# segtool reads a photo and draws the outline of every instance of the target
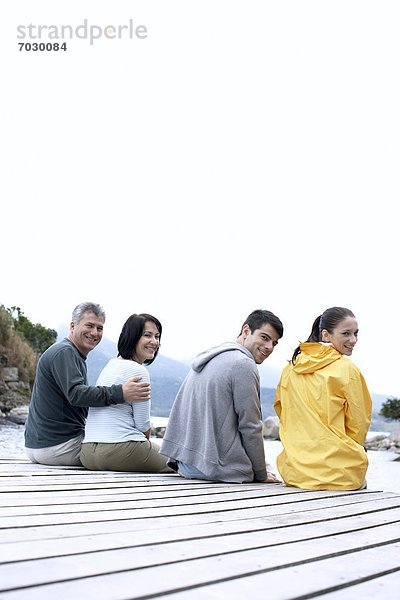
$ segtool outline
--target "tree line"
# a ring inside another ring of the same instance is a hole
[[[20,307],[14,306],[10,308],[0,305],[0,357],[2,366],[18,367],[20,380],[32,383],[34,378],[37,362],[41,354],[51,345],[57,340],[57,331],[47,328],[40,324],[33,324],[24,314]]]

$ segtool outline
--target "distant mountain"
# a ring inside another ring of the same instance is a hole
[[[152,398],[152,416],[168,417],[174,400],[180,386],[190,369],[190,360],[182,362],[159,354],[153,364],[147,367],[151,376]],[[100,345],[89,353],[87,361],[89,385],[95,385],[99,374],[110,358],[117,357],[117,347],[115,343],[103,337]],[[262,416],[264,420],[267,416],[275,416],[273,405],[275,394],[275,390],[280,374],[277,369],[272,369],[263,364],[260,368]],[[371,426],[372,430],[391,430],[392,424],[378,415],[383,402],[388,398],[384,395],[378,394],[372,394],[374,416]],[[69,329],[65,325],[58,328],[58,341],[68,335]],[[264,382],[272,386],[270,387],[263,386]]]
[[[258,370],[259,368],[261,386],[271,387],[275,389],[278,384],[282,371],[283,370],[271,367],[266,363],[259,365]]]
[[[87,358],[88,380],[90,385],[95,385],[98,377],[101,371],[111,358],[115,358],[117,355],[117,348],[115,343],[107,339],[103,338],[99,346],[90,352]]]
[[[190,370],[190,365],[181,362],[174,359],[169,358],[159,354],[156,359],[151,365],[147,366],[152,382],[154,378],[169,378],[178,379],[182,381]]]
[[[179,389],[183,381],[190,369],[190,366],[170,358],[160,355],[158,355],[155,361],[151,365],[147,366],[151,379],[151,412],[153,416],[157,416],[168,417],[174,400]]]
[[[374,411],[380,412],[379,411],[383,403],[388,399],[388,395],[377,394],[371,393],[371,397],[372,397]]]

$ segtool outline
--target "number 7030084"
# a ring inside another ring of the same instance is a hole
[[[19,42],[19,51],[59,51],[61,50],[66,52],[67,48],[66,42],[61,43],[63,44],[48,42],[47,43],[41,42],[42,43]]]

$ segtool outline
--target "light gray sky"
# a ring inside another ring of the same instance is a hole
[[[1,50],[4,58],[2,103],[1,254],[3,263],[0,302],[6,306],[19,305],[29,319],[51,328],[69,322],[73,307],[84,299],[102,303],[107,313],[105,336],[116,341],[123,323],[132,312],[151,312],[163,322],[162,354],[176,359],[190,357],[212,345],[235,338],[245,317],[255,308],[269,308],[283,320],[286,334],[267,364],[281,370],[297,344],[308,336],[314,318],[330,305],[349,306],[357,315],[361,334],[352,359],[360,367],[372,392],[400,396],[399,361],[399,225],[395,209],[399,201],[400,85],[399,81],[400,39],[398,33],[400,3],[393,1],[347,1],[185,0],[61,2],[25,0],[1,5]],[[91,25],[101,29],[101,39],[66,39],[67,51],[19,51],[18,42],[64,42],[46,37],[67,25],[85,35],[85,20],[89,36]],[[147,27],[147,39],[129,38],[130,23]],[[34,36],[42,24],[42,40],[28,38],[29,25]],[[17,39],[17,26],[26,34],[25,39]]]

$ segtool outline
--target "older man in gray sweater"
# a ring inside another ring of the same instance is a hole
[[[173,405],[161,448],[161,453],[169,457],[172,464],[176,463],[177,472],[184,477],[217,481],[242,483],[249,482],[277,482],[276,477],[266,469],[262,430],[259,373],[257,368],[273,351],[283,333],[282,322],[268,310],[255,310],[246,318],[236,342],[222,344],[198,355],[180,389]]]

